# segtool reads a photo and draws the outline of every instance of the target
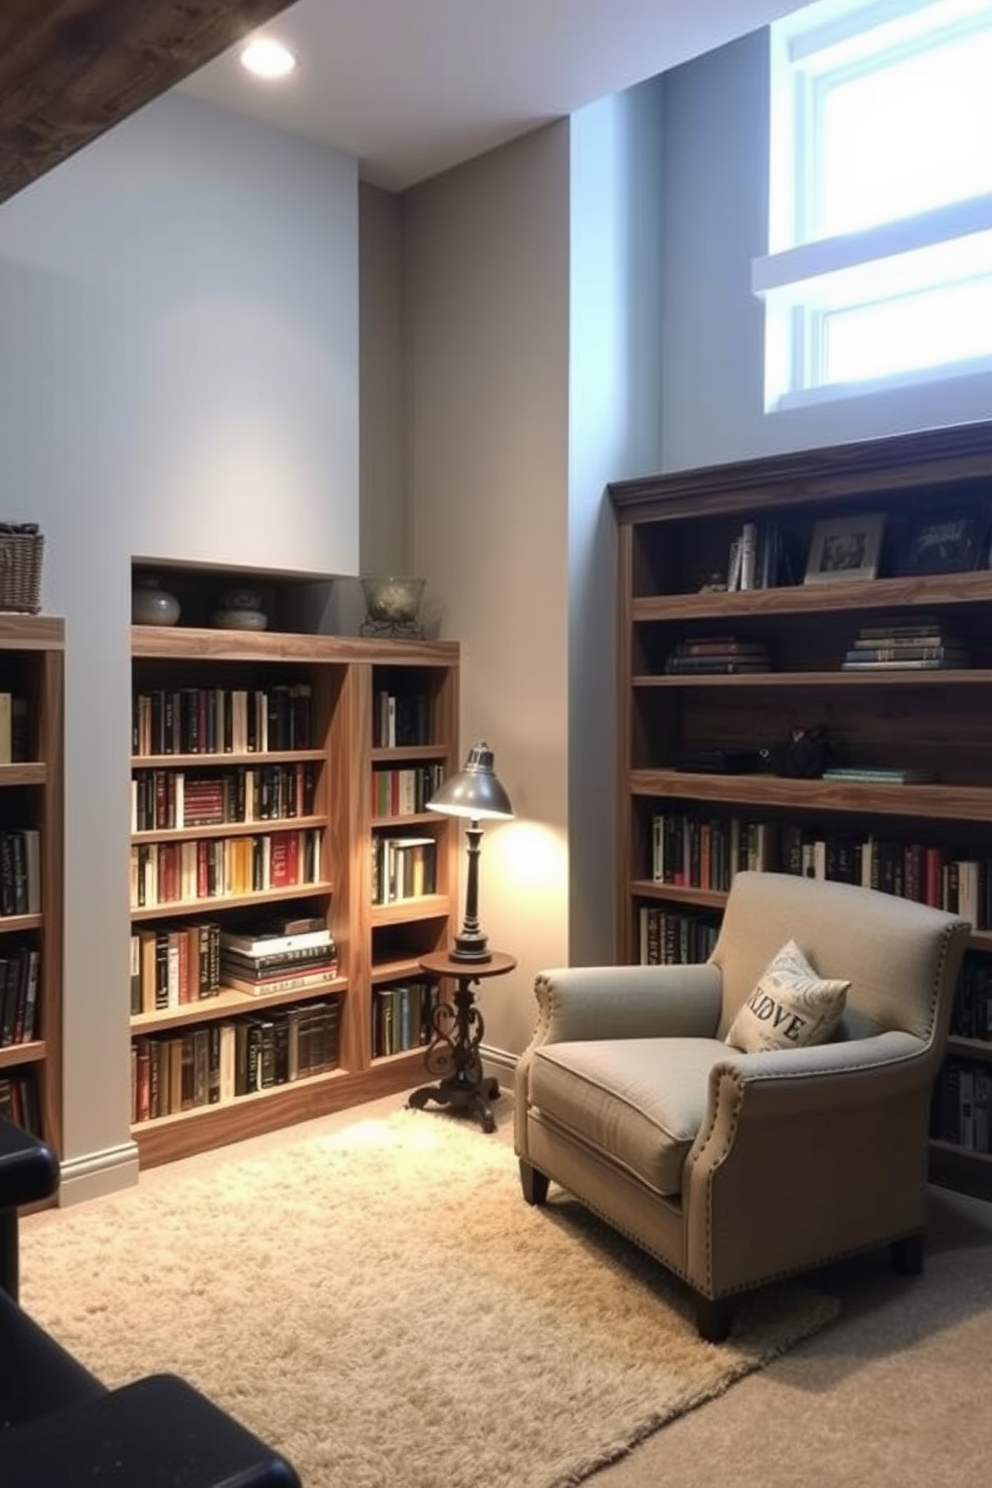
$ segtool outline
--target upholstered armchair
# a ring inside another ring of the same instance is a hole
[[[725,1338],[732,1324],[732,1298],[746,1290],[859,1251],[889,1244],[896,1268],[911,1273],[921,1270],[931,1087],[944,1052],[956,978],[970,926],[959,917],[918,903],[861,887],[782,874],[744,872],[733,880],[716,946],[708,962],[701,965],[588,967],[545,971],[536,978],[539,1025],[515,1072],[515,1143],[525,1200],[542,1205],[552,1179],[683,1279],[693,1294],[699,1333],[713,1342]],[[740,1019],[767,1016],[763,974],[782,946],[794,940],[821,978],[848,983],[839,1022],[825,1043],[745,1052],[723,1041]]]

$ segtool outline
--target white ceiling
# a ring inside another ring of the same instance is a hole
[[[398,191],[532,129],[745,34],[809,0],[300,0],[260,30],[287,42],[301,61],[291,79],[264,84],[247,76],[232,49],[187,80],[182,88],[206,100],[333,146],[357,158],[362,179]]]

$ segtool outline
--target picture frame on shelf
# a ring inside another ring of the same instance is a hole
[[[804,584],[847,582],[871,580],[877,577],[885,517],[884,513],[876,512],[825,519],[815,523],[804,578]]]
[[[912,527],[898,567],[900,575],[909,576],[971,571],[982,565],[986,557],[989,520],[987,514],[977,509],[957,509],[935,518],[919,521]]]

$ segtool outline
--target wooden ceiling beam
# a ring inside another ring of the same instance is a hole
[[[10,197],[139,108],[165,92],[291,4],[293,0],[0,0],[0,203]]]

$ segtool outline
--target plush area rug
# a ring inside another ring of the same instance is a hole
[[[554,1488],[577,1483],[662,1424],[715,1395],[831,1320],[837,1302],[795,1284],[768,1289],[742,1305],[732,1339],[719,1347],[699,1342],[683,1292],[659,1268],[554,1188],[547,1209],[533,1209],[521,1199],[514,1156],[505,1143],[441,1113],[401,1111],[322,1135],[311,1135],[165,1183],[151,1183],[82,1206],[33,1215],[22,1224],[22,1303],[81,1361],[111,1386],[157,1370],[181,1373],[288,1456],[309,1488]]]

